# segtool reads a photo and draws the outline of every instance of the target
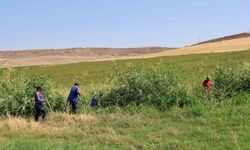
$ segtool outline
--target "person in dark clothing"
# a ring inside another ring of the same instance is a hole
[[[93,108],[97,108],[98,106],[98,99],[102,97],[103,96],[103,92],[101,91],[99,91],[99,95],[97,97],[95,93],[95,95],[92,99],[91,104],[92,109]]]
[[[42,90],[43,90],[41,86],[36,87],[36,90],[34,98],[35,100],[35,106],[34,104],[35,112],[35,121],[38,122],[40,114],[42,114],[42,119],[45,119],[46,115],[46,111],[44,107],[44,102],[46,102],[46,100],[44,100],[44,95],[43,97]]]
[[[98,101],[97,96],[94,96],[91,101],[91,107],[94,108],[98,107]]]
[[[69,109],[70,104],[72,107],[72,111],[75,115],[77,112],[77,106],[80,95],[79,88],[79,84],[77,83],[75,83],[73,87],[72,87],[69,95],[67,101],[66,111],[67,111],[68,113]]]

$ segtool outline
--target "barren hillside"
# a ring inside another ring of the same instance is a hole
[[[219,42],[223,41],[236,39],[250,37],[250,33],[246,32],[245,33],[241,33],[228,36],[226,36],[219,38],[209,40],[205,41],[195,44],[194,45],[206,44],[207,43]]]
[[[207,53],[233,51],[250,50],[250,33],[243,33],[224,37],[206,41],[194,45],[176,49],[174,48],[155,47],[133,48],[81,48],[59,49],[45,49],[37,50],[15,51],[0,51],[0,67],[26,66],[39,65],[51,65],[73,63],[77,62],[90,61],[99,61],[121,59],[134,59],[156,57],[162,56],[183,55],[192,54]]]
[[[153,57],[162,56],[181,55],[193,54],[206,53],[222,52],[239,51],[246,50],[250,50],[250,37],[246,37],[244,38],[240,38],[228,40],[213,42],[202,44],[191,46],[189,46],[173,50],[169,51],[166,51],[155,54],[152,54],[149,56]]]
[[[43,65],[47,64],[51,65],[58,64],[64,64],[85,61],[93,61],[104,60],[117,59],[135,57],[140,57],[141,55],[157,53],[168,50],[172,49],[174,48],[154,47],[146,47],[142,48],[80,48],[58,49],[44,49],[16,51],[0,51],[0,67],[24,66],[39,65]]]

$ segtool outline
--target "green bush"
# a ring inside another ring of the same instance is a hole
[[[111,87],[108,91],[103,99],[102,98],[101,104],[103,107],[114,106],[120,106],[122,107],[130,105],[134,105],[138,106],[143,104],[144,105],[153,106],[157,108],[162,111],[166,110],[174,106],[182,107],[190,103],[188,96],[187,90],[183,83],[183,81],[178,72],[173,70],[172,68],[167,69],[162,67],[156,67],[150,70],[145,70],[143,67],[139,68],[130,67],[127,72],[121,72],[119,69],[115,68],[112,76],[110,77],[109,84]]]
[[[230,98],[242,92],[250,92],[250,66],[249,64],[245,64],[241,66],[227,67],[217,67],[214,78],[214,94],[215,98],[219,100],[227,98]]]
[[[45,97],[48,98],[51,106],[54,111],[58,111],[63,110],[65,103],[65,98],[53,90],[54,86],[51,81],[52,81],[50,77],[46,75],[36,75],[30,78],[27,78],[18,71],[14,71],[11,69],[5,69],[0,71],[0,89],[1,93],[0,94],[0,112],[1,114],[5,114],[10,113],[8,114],[15,115],[28,116],[32,114],[33,112],[35,87],[39,85],[43,87],[44,89],[43,94],[44,92]]]

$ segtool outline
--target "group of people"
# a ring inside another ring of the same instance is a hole
[[[43,88],[41,86],[37,86],[39,87],[36,87],[36,90],[34,98],[35,98],[35,107],[34,105],[35,113],[35,121],[37,122],[39,118],[39,117],[42,113],[42,119],[45,119],[46,115],[46,111],[44,107],[44,103],[48,102],[48,100],[44,98],[43,94],[42,93]],[[79,99],[80,95],[81,95],[79,91],[79,84],[77,83],[75,83],[73,87],[71,89],[69,95],[67,99],[65,110],[68,114],[71,106],[72,108],[72,113],[75,114],[77,113],[77,106]],[[212,82],[210,78],[207,75],[206,80],[203,81],[202,85],[204,89],[205,92],[209,93],[212,89]],[[96,95],[92,98],[91,105],[90,103],[91,107],[96,108],[98,105],[98,99]],[[102,97],[103,93],[101,92],[99,92],[99,97]]]
[[[42,119],[45,119],[46,115],[46,111],[44,105],[44,103],[47,103],[48,101],[43,95],[42,93],[43,89],[41,86],[37,86],[36,88],[35,97],[34,95],[35,103],[34,107],[35,111],[35,120],[37,123],[39,118],[41,114],[42,115]],[[77,106],[79,99],[79,98],[81,95],[79,91],[79,83],[75,83],[73,87],[71,89],[68,97],[67,100],[65,108],[65,110],[68,114],[71,106],[72,108],[72,113],[75,114],[77,113]],[[98,106],[98,98],[96,94],[92,99],[90,104],[92,108],[97,108]],[[99,97],[101,97],[103,94],[104,93],[100,91],[99,93]]]

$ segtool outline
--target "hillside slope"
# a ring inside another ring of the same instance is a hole
[[[194,54],[205,53],[224,52],[236,51],[249,50],[250,50],[250,37],[245,37],[247,38],[240,38],[228,40],[226,40],[215,42],[208,43],[191,46],[189,46],[177,49],[174,50],[161,52],[156,54],[155,54],[150,55],[156,57],[158,56],[162,56],[181,55]]]
[[[11,67],[22,66],[45,65],[52,65],[73,63],[82,62],[97,61],[101,61],[121,59],[132,59],[147,58],[163,56],[183,55],[205,53],[224,52],[250,50],[250,33],[242,33],[215,39],[202,42],[194,45],[176,49],[176,48],[153,47],[135,48],[82,48],[60,49],[48,49],[38,50],[16,51],[0,51],[0,67]]]
[[[168,50],[172,49],[174,48],[156,47],[143,47],[141,48],[80,48],[58,49],[48,49],[34,50],[12,51],[0,51],[0,67],[24,66],[41,65],[50,64],[48,65],[63,64],[72,63],[84,61],[94,61],[103,60],[118,59],[123,58],[138,57],[142,55],[149,54],[157,53]]]
[[[194,45],[206,44],[207,43],[219,42],[223,41],[236,39],[250,37],[250,33],[246,32],[245,33],[241,33],[228,36],[220,37],[222,38],[217,38],[205,41],[195,44]]]

